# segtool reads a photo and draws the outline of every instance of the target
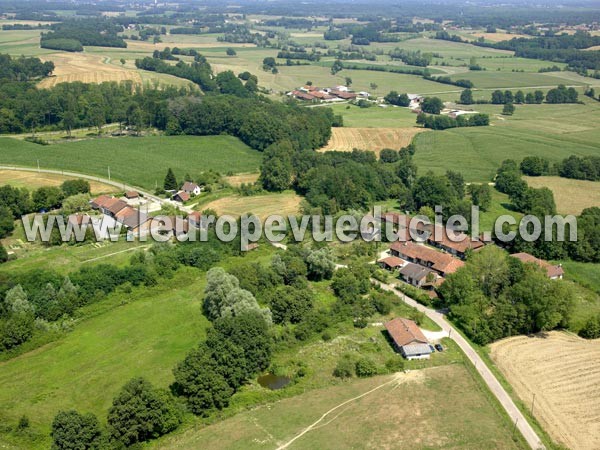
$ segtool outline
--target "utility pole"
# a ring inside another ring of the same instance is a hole
[[[519,418],[517,417],[515,421],[514,427],[513,430],[513,439],[516,433],[517,427],[517,426]]]
[[[38,173],[42,172],[40,170],[40,166],[39,159],[38,158],[37,162]]]
[[[108,178],[110,182],[111,179],[110,168],[108,165]]]

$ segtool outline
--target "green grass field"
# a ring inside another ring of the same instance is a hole
[[[335,114],[339,114],[343,116],[344,124],[345,127],[389,128],[400,127],[410,127],[415,126],[416,120],[416,114],[412,113],[408,108],[394,107],[383,108],[376,106],[368,108],[361,108],[357,106],[346,104],[330,105]]]
[[[108,167],[110,167],[111,178],[151,190],[162,184],[168,167],[172,168],[179,180],[187,173],[193,176],[210,169],[223,173],[254,172],[260,167],[261,153],[247,146],[237,139],[229,136],[153,136],[146,137],[102,138],[45,146],[8,138],[0,138],[0,164],[36,167],[37,160],[42,168],[69,170],[108,178]]]
[[[436,173],[443,173],[447,170],[461,171],[467,181],[487,182],[492,180],[496,170],[504,159],[510,158],[520,161],[524,156],[532,155],[544,157],[553,162],[561,160],[573,154],[580,155],[600,155],[600,130],[593,125],[600,117],[600,103],[593,101],[585,104],[563,105],[517,105],[515,115],[508,117],[498,117],[502,107],[498,105],[473,105],[475,110],[492,114],[492,122],[490,127],[460,128],[418,134],[415,141],[417,148],[415,159],[421,174],[431,169]]]
[[[197,278],[197,271],[188,269],[181,271],[172,279],[151,290],[144,288],[134,289],[132,294],[115,294],[102,302],[113,302],[114,309],[84,321],[63,338],[44,347],[0,364],[0,422],[12,427],[23,414],[31,420],[31,431],[40,437],[38,441],[22,440],[16,435],[0,434],[0,442],[12,448],[48,448],[50,424],[58,410],[75,408],[81,411],[94,412],[103,420],[115,394],[126,381],[135,376],[143,376],[160,387],[167,387],[172,380],[172,368],[204,335],[208,322],[201,314],[201,299],[203,282]]]
[[[331,449],[364,448],[469,448],[512,449],[526,448],[511,439],[511,425],[495,407],[478,382],[462,363],[418,371],[345,382],[333,387],[311,391],[297,397],[286,399],[247,411],[213,425],[192,427],[182,433],[169,436],[157,442],[153,447],[165,449],[193,449],[201,447],[216,449],[254,449],[275,448],[288,442],[328,411],[340,405],[311,430],[296,440],[289,448],[296,449],[326,448]],[[355,400],[350,400],[379,387],[380,388]]]

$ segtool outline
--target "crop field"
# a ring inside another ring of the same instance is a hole
[[[39,87],[49,88],[59,83],[80,81],[86,83],[99,83],[111,81],[119,82],[129,80],[135,83],[141,83],[142,81],[138,71],[124,69],[115,65],[108,65],[102,57],[83,52],[79,53],[72,53],[62,52],[44,56],[43,61],[53,61],[56,67],[53,73],[53,76],[45,79],[39,83]]]
[[[272,214],[289,215],[296,215],[299,211],[301,197],[292,192],[285,192],[283,193],[275,193],[245,197],[236,195],[221,198],[210,202],[202,206],[202,209],[213,209],[220,215],[225,215],[240,216],[246,213],[252,213],[262,218]]]
[[[386,128],[411,127],[415,125],[416,121],[416,115],[407,108],[390,106],[386,108],[379,107],[361,108],[357,106],[346,104],[335,104],[333,105],[328,105],[335,113],[343,116],[344,126],[347,127],[373,128]]]
[[[452,79],[467,79],[473,82],[476,88],[485,88],[489,89],[504,88],[519,88],[528,87],[532,88],[545,87],[554,87],[560,84],[565,84],[582,86],[586,83],[566,80],[561,76],[562,72],[549,73],[516,72],[504,71],[472,71],[456,74],[451,76]],[[589,84],[600,84],[597,80],[589,80]],[[482,59],[481,61],[484,66],[486,60]]]
[[[36,189],[45,186],[59,186],[65,181],[73,178],[59,175],[33,172],[28,171],[0,170],[0,185],[4,185],[8,184],[17,187],[26,187],[29,189]],[[89,180],[91,191],[94,194],[115,192],[116,188],[113,186]]]
[[[563,214],[580,214],[583,209],[591,207],[600,207],[600,182],[570,179],[552,176],[545,176],[543,177],[524,177],[528,185],[535,188],[546,187],[553,191],[558,213]]]
[[[598,400],[600,385],[600,340],[588,341],[567,333],[553,332],[547,334],[533,337],[521,336],[505,339],[491,345],[491,356],[511,384],[522,401],[531,406],[535,394],[534,410],[533,414],[552,438],[572,449],[589,450],[600,448],[600,404]]]
[[[414,136],[421,132],[428,131],[423,128],[412,127],[408,128],[355,128],[344,127],[340,128],[332,128],[332,136],[327,145],[319,151],[351,151],[354,149],[374,151],[378,155],[381,150],[385,148],[389,148],[397,150],[410,144]]]
[[[30,418],[32,432],[40,435],[35,448],[48,448],[48,435],[52,419],[58,410],[75,408],[104,417],[114,396],[124,383],[134,376],[143,376],[162,387],[166,387],[172,380],[172,368],[204,335],[208,322],[200,313],[203,282],[198,280],[196,271],[184,270],[168,283],[152,289],[151,294],[146,288],[135,288],[131,294],[116,294],[102,302],[112,302],[114,309],[89,319],[63,338],[44,347],[0,364],[0,421],[4,424],[15,424],[24,413]],[[16,436],[0,435],[0,443],[11,448],[32,448],[32,441],[27,439],[27,444],[21,445]]]
[[[0,138],[0,164],[8,164],[35,167],[38,159],[41,168],[69,170],[108,178],[109,166],[112,178],[152,190],[158,185],[162,185],[167,168],[171,167],[180,180],[187,172],[192,176],[211,169],[224,174],[257,171],[261,160],[261,153],[247,146],[236,138],[225,136],[151,136],[142,137],[102,138],[44,146],[8,138]]]
[[[526,156],[541,156],[553,162],[561,160],[571,155],[598,155],[600,151],[600,131],[593,125],[600,116],[600,102],[589,102],[585,104],[563,105],[517,105],[515,115],[508,117],[498,117],[502,106],[492,105],[475,105],[478,111],[494,115],[490,127],[458,128],[420,134],[415,139],[416,148],[415,161],[422,171],[431,170],[437,173],[443,173],[447,170],[461,171],[467,181],[487,182],[492,180],[496,170],[504,159],[512,158],[519,161]]]
[[[270,449],[289,444],[289,449],[399,448],[482,448],[507,450],[522,448],[511,439],[510,425],[494,408],[468,370],[461,363],[356,381],[345,382],[333,387],[313,391],[244,412],[216,424],[203,427],[197,426],[159,441],[153,447],[164,449],[192,449],[202,447],[218,449]]]

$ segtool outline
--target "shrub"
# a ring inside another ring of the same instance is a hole
[[[399,372],[403,370],[404,370],[404,361],[402,358],[396,357],[394,358],[390,358],[390,359],[386,361],[385,366],[387,370],[391,373]]]
[[[355,370],[356,376],[361,377],[368,377],[376,375],[378,371],[375,363],[371,359],[364,357],[355,362]]]
[[[354,367],[351,360],[347,355],[340,360],[338,362],[333,372],[333,374],[335,377],[343,379],[350,378],[353,376],[353,371]]]

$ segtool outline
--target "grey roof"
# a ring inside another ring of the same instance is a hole
[[[433,271],[425,267],[412,263],[407,263],[402,269],[401,267],[400,273],[402,276],[416,280],[421,280],[425,278],[428,274],[433,272]]]
[[[431,348],[429,344],[413,343],[415,344],[411,344],[405,345],[401,347],[402,353],[406,356],[415,356],[427,354],[431,354],[432,352]]]

